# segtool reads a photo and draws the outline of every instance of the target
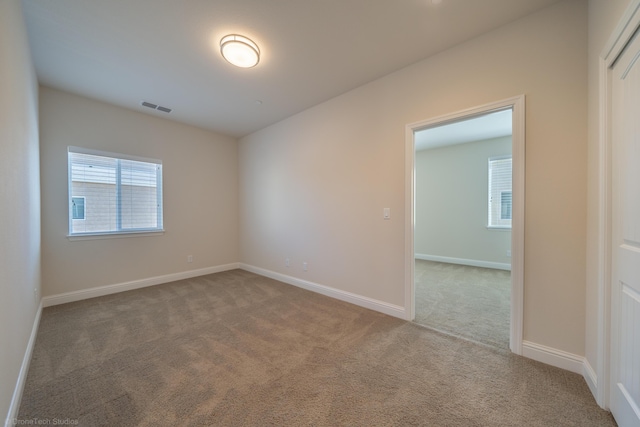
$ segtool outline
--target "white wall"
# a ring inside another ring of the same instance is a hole
[[[587,3],[580,0],[567,0],[356,89],[246,137],[240,143],[240,231],[241,262],[399,306],[404,306],[404,269],[405,207],[404,135],[405,125],[519,95],[526,94],[526,191],[524,340],[580,355],[584,354],[585,290],[586,171]],[[390,207],[392,219],[386,222],[382,217],[383,207]],[[292,258],[292,267],[283,267],[287,255]],[[307,273],[301,270],[303,260],[310,264]]]
[[[419,151],[415,154],[415,252],[417,257],[424,256],[452,258],[509,265],[511,261],[506,252],[511,249],[511,229],[488,229],[488,159],[492,157],[511,155],[511,137],[503,137]]]
[[[37,99],[37,84],[32,64],[19,0],[2,0],[0,4],[0,416],[4,418],[8,415],[12,399],[38,309],[34,290],[40,293],[40,196]]]
[[[48,296],[83,290],[238,262],[238,219],[237,140],[207,131],[41,86],[40,107],[42,198],[42,244],[43,294]],[[69,145],[163,160],[164,235],[76,241],[68,241],[67,149]],[[193,263],[187,263],[187,255],[193,255]]]
[[[599,61],[601,53],[626,9],[630,4],[631,0],[589,0],[588,65],[588,171],[587,242],[586,319],[586,343],[585,356],[591,367],[595,370],[598,377],[602,374],[600,367],[602,361],[598,354],[598,329],[599,325],[598,310],[598,279],[600,262],[598,258],[598,238],[600,231],[599,221],[601,220],[598,204],[599,197],[600,171],[599,165],[601,160],[599,149],[599,135],[600,131],[599,114],[600,109],[599,90]]]

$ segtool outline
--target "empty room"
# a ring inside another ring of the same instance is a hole
[[[4,0],[0,1],[0,409],[6,425],[353,425],[640,426],[640,273],[639,172],[640,134],[633,118],[640,109],[639,37],[640,0],[349,0],[331,1],[187,0],[183,1]],[[482,263],[464,267],[496,270],[463,303],[443,309],[439,299],[449,288],[422,293],[420,262],[445,265],[439,276],[448,278],[463,260]],[[458,145],[420,150],[421,131],[509,110],[510,135],[475,136]],[[489,324],[483,315],[500,315],[499,334],[486,340],[478,332],[460,333],[429,322],[438,309],[447,316],[463,305],[470,309],[461,319],[471,328]],[[490,179],[507,157],[512,180],[508,189]],[[500,307],[480,305],[500,279]],[[463,175],[479,188],[463,192],[450,184]],[[474,211],[473,227],[489,239],[474,238],[461,217]],[[470,163],[456,163],[467,150],[482,152]]]
[[[414,222],[415,274],[415,322],[443,332],[506,350],[510,347],[511,303],[511,249],[513,214],[513,181],[512,177],[513,111],[508,108],[444,124],[439,124],[414,132],[415,160]]]

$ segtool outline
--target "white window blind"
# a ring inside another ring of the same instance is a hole
[[[162,162],[154,159],[144,159],[112,153],[101,152],[74,147],[68,147],[69,191],[69,235],[83,235],[162,231],[163,226],[162,207]],[[78,198],[83,198],[83,219],[78,218]]]
[[[489,159],[488,206],[488,226],[499,228],[511,228],[512,216],[512,158],[510,157],[497,157]]]

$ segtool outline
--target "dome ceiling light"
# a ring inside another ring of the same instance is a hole
[[[235,34],[231,34],[222,38],[220,42],[221,55],[230,63],[238,67],[245,68],[251,68],[258,64],[260,57],[260,51],[256,43],[244,36]]]

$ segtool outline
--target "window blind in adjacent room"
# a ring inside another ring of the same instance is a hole
[[[511,228],[512,216],[512,159],[509,155],[508,157],[495,157],[489,159],[488,206],[488,226],[498,228]]]

